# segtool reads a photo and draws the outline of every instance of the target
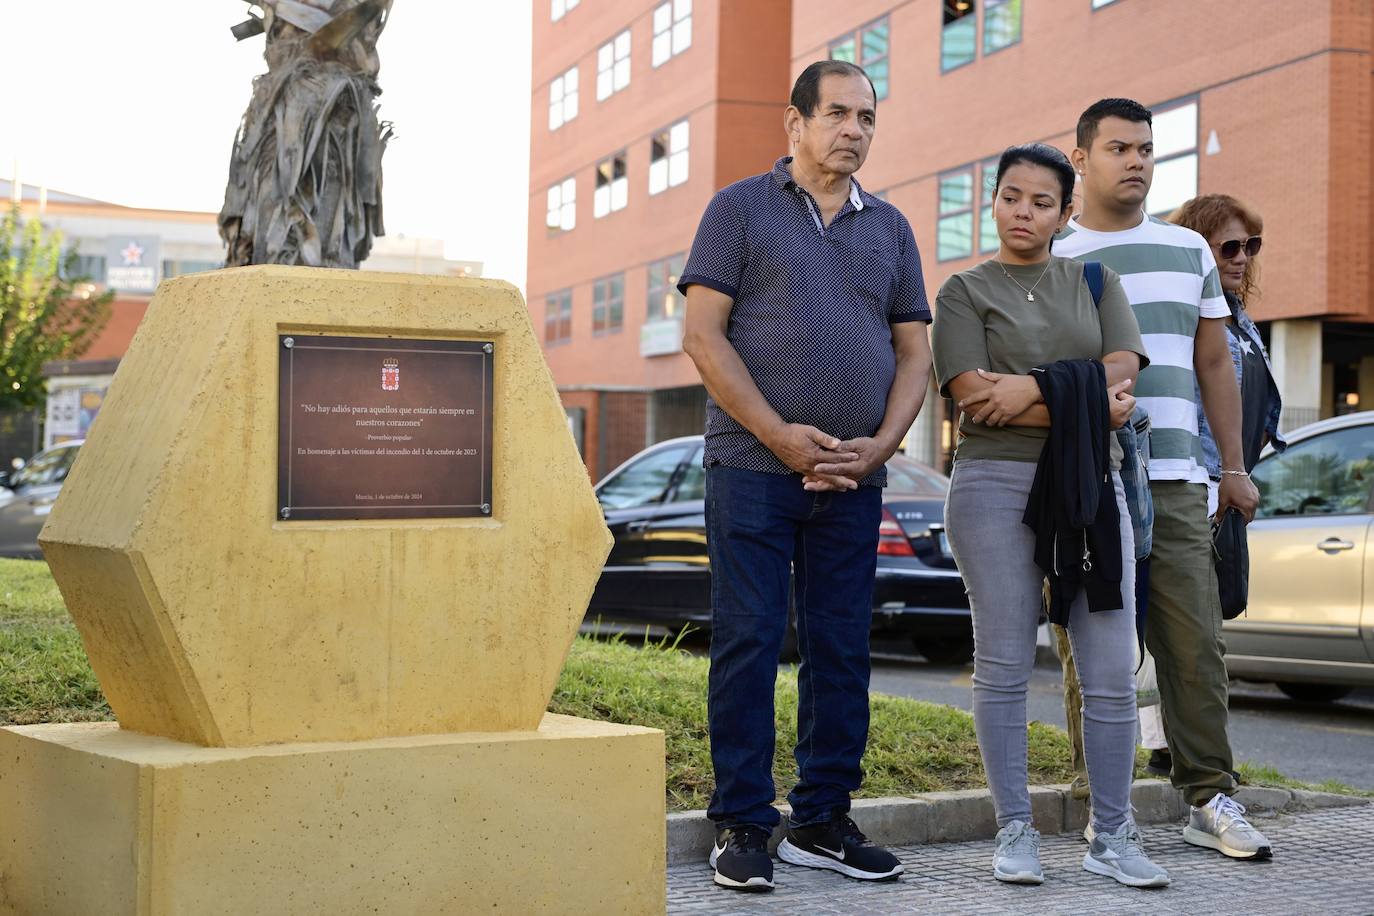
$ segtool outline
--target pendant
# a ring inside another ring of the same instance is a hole
[[[1027,301],[1033,302],[1035,301],[1033,293],[1027,291],[1026,297]]]

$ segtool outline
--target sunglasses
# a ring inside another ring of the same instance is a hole
[[[1254,257],[1259,254],[1262,246],[1262,237],[1257,235],[1243,240],[1235,239],[1224,242],[1219,247],[1219,252],[1223,260],[1231,260],[1238,256],[1243,247],[1248,257]]]

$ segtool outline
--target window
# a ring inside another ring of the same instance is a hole
[[[551,0],[551,20],[556,22],[579,4],[580,0]]]
[[[856,33],[835,40],[830,46],[830,55],[832,59],[844,60],[862,66],[872,81],[877,100],[886,99],[889,91],[889,20],[885,17],[859,29]]]
[[[102,255],[78,255],[69,268],[64,264],[63,275],[65,279],[72,280],[80,279],[91,282],[104,284],[106,277],[106,257]]]
[[[683,315],[685,307],[685,297],[677,290],[677,283],[685,266],[685,253],[680,253],[648,265],[648,290],[647,319],[651,321],[656,320],[678,318]]]
[[[597,497],[604,508],[611,509],[625,509],[661,502],[678,467],[686,455],[686,450],[681,444],[650,452],[604,482],[597,491]]]
[[[13,489],[51,485],[64,480],[77,454],[78,446],[64,446],[43,452],[36,456],[12,477],[10,485]]]
[[[594,218],[600,218],[626,207],[628,192],[628,180],[626,174],[626,153],[622,151],[598,163],[593,205]]]
[[[571,338],[572,290],[563,290],[546,296],[545,333],[545,344],[549,345],[568,342]]]
[[[596,280],[593,286],[593,333],[597,335],[619,331],[623,325],[624,273]]]
[[[996,172],[999,159],[993,158],[982,163],[981,201],[978,251],[984,254],[994,253],[999,250],[1000,241],[993,212],[993,205],[996,194]]]
[[[1152,119],[1155,163],[1151,189],[1146,201],[1146,211],[1152,215],[1168,214],[1197,194],[1198,176],[1198,105],[1194,100],[1155,112]]]
[[[600,47],[597,58],[597,100],[600,101],[627,87],[630,81],[630,62],[631,36],[628,29],[616,36],[614,40]]]
[[[663,3],[654,10],[653,17],[652,66],[656,68],[689,48],[692,40],[692,0],[672,0]]]
[[[1271,455],[1256,466],[1252,475],[1261,497],[1257,517],[1362,514],[1368,512],[1371,484],[1374,480],[1374,426],[1369,424],[1328,433],[1294,444],[1283,453]]]
[[[550,84],[549,97],[549,130],[556,130],[577,116],[579,95],[578,90],[578,70],[576,65],[561,76],[555,78]]]
[[[649,173],[649,194],[656,194],[686,182],[689,174],[689,123],[684,120],[654,135],[651,142],[651,163]]]
[[[550,187],[547,197],[547,210],[546,227],[551,230],[568,231],[574,228],[576,216],[575,199],[576,188],[575,179],[570,177],[561,182]]]
[[[943,0],[943,24],[941,42],[941,71],[948,71],[975,61],[977,51],[976,0]]]
[[[180,260],[162,260],[162,276],[167,279],[183,275],[214,270],[224,267],[224,261],[182,259]]]
[[[704,500],[705,488],[704,447],[699,446],[688,461],[676,489],[674,496],[674,502],[678,502]]]
[[[983,54],[989,54],[1019,42],[1021,38],[1022,22],[1022,0],[985,0],[984,7],[983,42]]]
[[[952,260],[972,256],[973,250],[974,213],[974,183],[973,168],[968,168],[940,177],[937,234],[937,261]]]

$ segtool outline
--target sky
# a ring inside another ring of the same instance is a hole
[[[228,28],[244,19],[249,8],[243,0],[0,0],[5,46],[0,58],[0,84],[7,88],[0,138],[0,176],[10,178],[17,159],[20,181],[130,206],[215,211],[221,207],[232,140],[249,98],[253,76],[265,71],[262,36],[236,43]],[[382,119],[394,121],[395,132],[384,157],[384,216],[388,233],[444,239],[448,258],[484,261],[484,275],[525,285],[529,137],[531,5],[527,0],[397,0],[379,44]]]

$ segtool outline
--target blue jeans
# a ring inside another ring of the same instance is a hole
[[[779,656],[788,621],[790,581],[794,579],[798,645],[800,653],[797,761],[798,783],[789,795],[794,826],[818,823],[849,810],[850,794],[862,784],[861,761],[868,733],[869,638],[882,490],[873,486],[845,492],[805,492],[801,477],[714,466],[707,469],[705,510],[712,581],[712,627],[708,714],[716,788],[707,814],[721,827],[751,825],[771,830],[779,821],[772,771],[775,740],[774,692]]]

